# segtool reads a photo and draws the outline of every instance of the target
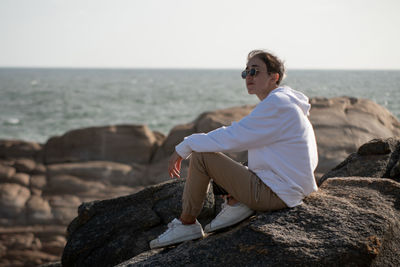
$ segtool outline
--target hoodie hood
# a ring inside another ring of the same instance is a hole
[[[288,86],[282,86],[272,91],[273,92],[283,91],[290,99],[292,103],[294,103],[298,106],[300,107],[304,114],[305,115],[309,116],[309,112],[311,108],[311,106],[309,102],[309,98],[301,92],[294,90]]]

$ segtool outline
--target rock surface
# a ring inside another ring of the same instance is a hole
[[[319,182],[320,184],[329,178],[334,177],[364,176],[375,177],[390,178],[400,183],[400,173],[398,170],[400,159],[400,139],[389,138],[387,139],[374,139],[362,145],[357,152],[350,155],[341,163],[323,176],[321,178]]]
[[[0,227],[0,266],[5,267],[10,267],[25,266],[23,267],[37,266],[44,263],[57,261],[62,252],[66,242],[65,235],[65,226],[45,226],[35,225],[37,226],[20,227],[22,226],[6,227]]]
[[[100,182],[106,185],[121,185],[134,186],[141,185],[140,182],[141,175],[144,170],[144,166],[137,164],[133,164],[129,165],[115,162],[99,161],[92,161],[90,162],[81,162],[73,163],[55,164],[47,165],[47,175],[50,183],[54,176],[61,175],[69,175],[79,177],[83,180]]]
[[[325,183],[319,192],[307,198],[303,205],[290,209],[267,213],[260,213],[228,231],[211,235],[201,240],[186,242],[175,247],[148,251],[118,265],[119,267],[132,266],[174,266],[178,265],[209,266],[218,266],[222,265],[233,266],[400,266],[400,231],[399,216],[400,184],[388,179],[367,179],[354,177],[345,179],[333,178]]]
[[[186,242],[175,247],[149,251],[148,241],[155,237],[165,229],[163,225],[179,213],[180,195],[174,196],[182,190],[182,183],[174,182],[149,188],[133,196],[87,204],[80,207],[79,215],[69,227],[69,236],[62,260],[63,266],[115,266],[156,266],[195,265],[215,266],[225,264],[236,266],[341,266],[398,266],[400,249],[400,184],[390,179],[374,178],[347,177],[330,179],[324,183],[319,192],[315,193],[306,199],[303,205],[275,212],[259,213],[242,223],[223,232],[212,234],[202,240]],[[203,225],[214,216],[211,198],[207,207],[208,211],[203,216]],[[128,257],[134,257],[124,262]]]
[[[3,223],[5,218],[9,218],[17,222],[24,222],[25,218],[25,205],[31,194],[29,190],[25,187],[17,184],[11,183],[0,184],[0,213],[1,223]]]
[[[42,145],[34,142],[29,142],[18,140],[0,140],[0,158],[29,158],[34,159],[38,161],[41,161],[42,157],[41,150],[42,152]]]
[[[148,244],[149,240],[159,235],[164,229],[164,225],[179,215],[184,182],[169,182],[149,187],[134,195],[98,202],[85,203],[79,207],[79,216],[68,226],[68,241],[63,253],[62,262],[63,266],[110,266],[121,262],[149,249]],[[214,201],[211,194],[209,194],[199,219],[210,218],[214,213]]]
[[[48,140],[45,146],[45,163],[48,164],[70,162],[93,161],[106,161],[126,163],[149,163],[154,151],[158,146],[160,135],[153,133],[146,125],[119,125],[117,126],[93,127],[83,129],[73,130],[59,137],[53,137]]]
[[[0,164],[0,181],[2,181],[2,182],[10,179],[14,176],[16,172],[15,168],[6,165]]]
[[[400,122],[386,109],[370,100],[345,97],[329,98],[315,98],[311,99],[312,108],[310,114],[310,120],[315,130],[318,145],[319,161],[317,172],[324,173],[328,171],[344,160],[350,153],[356,152],[358,147],[374,138],[387,138],[395,136],[400,137]]]

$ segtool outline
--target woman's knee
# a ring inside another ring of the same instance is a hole
[[[193,151],[191,155],[191,160],[202,159],[204,159],[206,157],[214,156],[218,153],[214,152],[197,152]]]

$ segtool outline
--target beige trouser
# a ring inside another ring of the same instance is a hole
[[[233,160],[221,153],[203,153],[193,152],[191,156],[188,174],[185,185],[183,195],[183,209],[182,213],[197,217],[201,211],[206,194],[209,187],[210,179],[223,188],[238,201],[245,204],[251,209],[261,211],[271,211],[286,208],[286,205],[269,187],[265,185],[257,175],[241,164]]]

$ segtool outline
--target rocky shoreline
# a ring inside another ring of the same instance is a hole
[[[73,221],[69,228],[69,243],[76,230],[77,207],[83,202],[88,203],[95,200],[111,201],[117,197],[135,198],[133,194],[145,188],[140,194],[154,190],[146,187],[169,180],[165,171],[168,158],[175,146],[186,136],[196,132],[206,132],[238,120],[250,112],[254,106],[243,106],[203,113],[192,122],[174,127],[167,136],[151,131],[146,125],[116,125],[73,130],[61,136],[52,137],[44,144],[14,140],[0,140],[0,266],[35,266],[60,259],[67,241],[65,233],[68,224]],[[349,161],[328,172],[357,150],[362,145],[375,138],[400,137],[400,122],[384,108],[369,100],[344,97],[330,99],[322,98],[311,99],[312,108],[310,118],[316,133],[320,160],[316,174],[320,184],[327,179],[327,175],[333,171],[336,176],[362,176],[395,178],[399,175],[395,166],[381,174],[372,175],[370,171],[345,173],[343,169],[353,163],[351,170],[365,170],[366,166],[388,165],[390,160],[398,160],[396,145],[389,145],[390,149],[381,155],[395,155],[390,159],[377,161],[375,155],[368,164],[362,165]],[[154,219],[158,222],[137,222],[142,232],[151,231],[136,240],[141,244],[134,254],[128,254],[111,263],[115,265],[141,253],[157,253],[148,251],[147,242],[149,237],[154,235],[163,229],[163,225],[170,216],[177,212],[179,206],[174,199],[173,211],[163,219]],[[210,196],[209,212],[204,217],[206,221],[215,211],[214,198]],[[247,153],[235,153],[229,155],[239,161],[246,161]],[[170,185],[159,185],[151,188],[163,188],[172,186],[174,192],[181,184],[174,182]],[[67,249],[63,257],[66,266],[73,264]],[[80,207],[78,221],[82,225],[82,209],[93,210],[87,204]],[[353,181],[359,187],[365,187],[365,181]],[[331,188],[333,183],[343,183],[326,181],[324,187]],[[337,195],[336,189],[329,189],[332,194]],[[153,211],[156,200],[152,199],[153,206],[149,207]],[[323,198],[317,197],[317,203],[323,202]],[[390,187],[396,188],[398,179]],[[263,219],[270,215],[259,214]],[[83,264],[87,261],[75,260]],[[134,231],[130,230],[131,235],[135,235]],[[117,225],[119,221],[111,221]],[[139,212],[132,208],[133,213]],[[132,246],[126,246],[132,250]]]

